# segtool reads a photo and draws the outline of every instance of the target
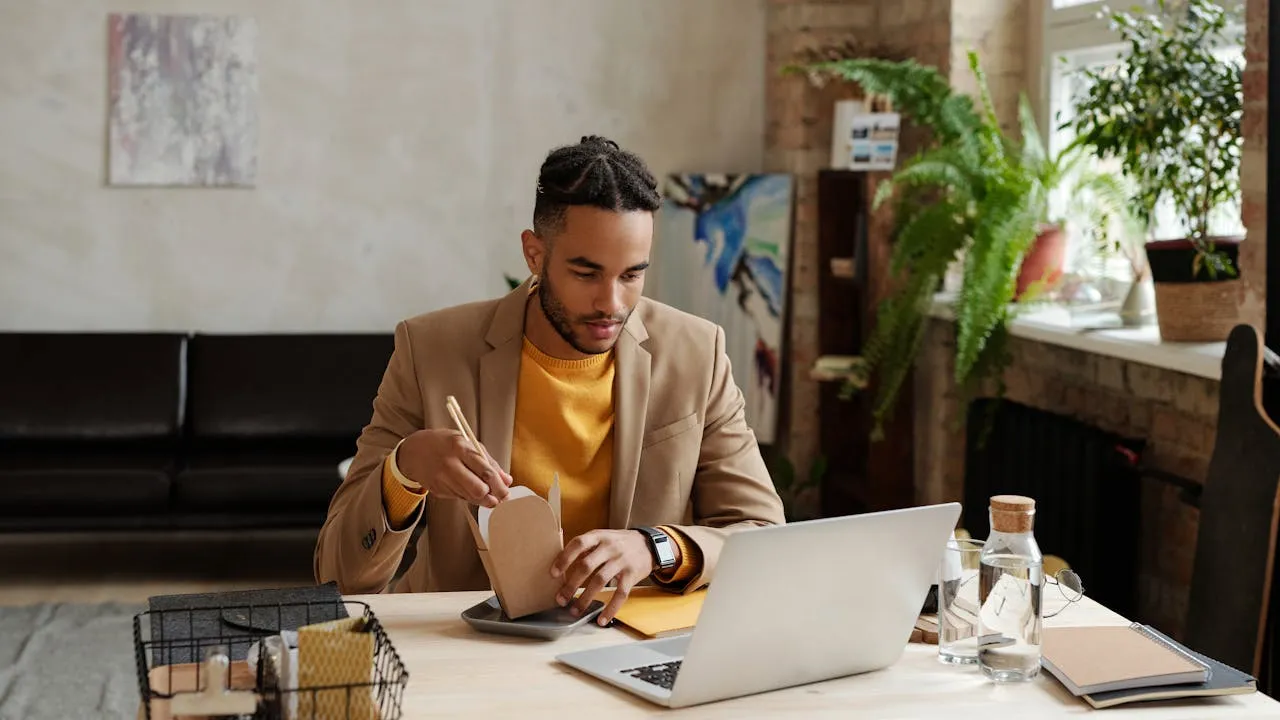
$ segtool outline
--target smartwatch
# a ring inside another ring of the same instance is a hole
[[[646,536],[658,570],[663,570],[673,567],[676,563],[672,540],[668,534],[659,529],[652,527],[639,527],[633,528]]]

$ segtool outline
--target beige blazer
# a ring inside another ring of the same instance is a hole
[[[382,501],[381,472],[383,461],[400,439],[421,428],[453,428],[445,397],[454,394],[480,440],[500,465],[509,470],[523,327],[530,280],[502,298],[453,307],[404,320],[396,326],[394,350],[373,404],[372,419],[358,438],[356,454],[345,479],[334,495],[314,553],[314,570],[318,583],[336,581],[343,593],[487,590],[489,585],[466,516],[477,509],[464,501],[427,496],[406,530],[391,529]],[[784,523],[783,508],[744,416],[744,397],[732,377],[722,329],[711,323],[644,297],[634,310],[615,345],[615,441],[609,524],[613,528],[666,524],[680,528],[701,550],[703,567],[682,589],[688,592],[710,583],[726,533],[745,527]],[[406,554],[415,526],[426,520],[413,552]]]

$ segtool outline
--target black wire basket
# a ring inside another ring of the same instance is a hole
[[[408,673],[380,622],[365,602],[341,600],[314,600],[298,602],[213,605],[176,609],[153,609],[134,615],[133,630],[139,689],[144,710],[138,714],[150,720],[168,720],[172,715],[172,702],[181,695],[200,692],[214,682],[214,687],[253,692],[253,711],[231,713],[228,717],[249,720],[399,720]],[[282,683],[268,646],[280,647],[268,639],[304,626],[357,617],[358,631],[371,635],[373,653],[368,682],[299,686],[296,682]],[[222,665],[205,664],[211,650],[226,657]]]

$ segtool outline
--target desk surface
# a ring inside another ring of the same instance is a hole
[[[1260,693],[1232,697],[1139,704],[1094,711],[1046,673],[1026,685],[997,686],[987,681],[976,666],[950,667],[937,662],[935,645],[910,644],[897,664],[880,671],[677,710],[661,708],[556,663],[555,654],[633,640],[637,637],[621,629],[589,626],[552,643],[476,632],[460,618],[460,612],[492,595],[486,592],[466,593],[396,594],[348,597],[369,604],[385,626],[410,675],[403,703],[404,719],[468,716],[493,717],[563,718],[587,712],[594,717],[620,718],[659,715],[719,718],[780,717],[860,717],[899,718],[943,715],[950,720],[989,720],[995,717],[1066,717],[1094,713],[1101,720],[1121,720],[1132,717],[1193,718],[1280,717],[1280,703]],[[1086,598],[1045,623],[1049,626],[1128,624],[1121,616]],[[1045,593],[1046,613],[1058,607]]]

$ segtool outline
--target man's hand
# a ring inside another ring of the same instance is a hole
[[[396,458],[399,469],[408,478],[419,483],[431,494],[440,497],[461,499],[474,504],[492,508],[506,498],[513,480],[511,476],[500,468],[483,447],[477,453],[462,434],[454,430],[424,429],[409,435],[400,446]]]
[[[635,585],[654,571],[654,561],[646,539],[640,532],[632,530],[595,530],[580,535],[569,542],[554,562],[551,569],[552,576],[564,581],[557,598],[560,605],[565,606],[572,602],[571,612],[576,616],[580,616],[608,583],[616,581],[616,586],[611,600],[599,615],[597,621],[602,627],[611,621]],[[574,593],[581,587],[583,592],[574,601]]]

